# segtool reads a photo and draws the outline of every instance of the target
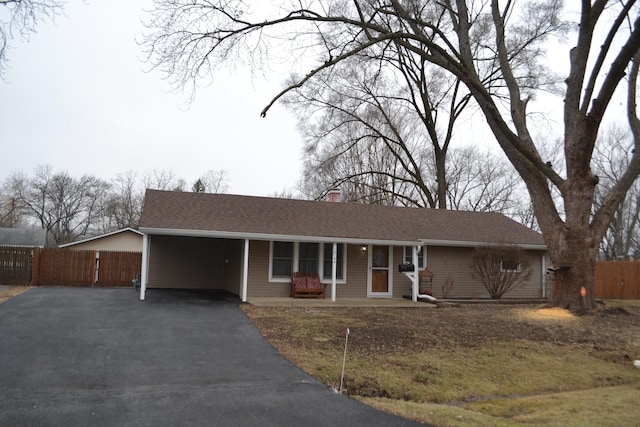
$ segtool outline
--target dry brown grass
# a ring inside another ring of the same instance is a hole
[[[346,393],[384,410],[436,425],[640,425],[640,370],[633,368],[633,359],[640,359],[640,303],[621,305],[611,301],[605,308],[590,316],[577,316],[565,310],[520,306],[495,305],[450,307],[442,309],[384,308],[278,308],[242,306],[265,337],[286,357],[328,385],[336,387],[339,383],[345,340],[344,329],[350,328],[345,384]],[[600,404],[589,407],[583,403],[596,401]]]

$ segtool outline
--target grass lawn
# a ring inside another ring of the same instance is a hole
[[[478,305],[431,309],[397,308],[283,308],[242,306],[264,335],[284,356],[331,387],[339,388],[345,342],[345,328],[350,328],[344,377],[343,392],[379,409],[436,426],[542,426],[640,426],[640,369],[634,368],[633,361],[640,358],[640,301],[606,301],[605,308],[594,315],[578,316],[561,309],[547,309],[530,306]]]

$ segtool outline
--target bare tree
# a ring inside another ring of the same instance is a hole
[[[361,140],[349,145],[348,149],[341,150],[342,144],[334,147],[327,147],[326,152],[314,153],[306,158],[304,169],[303,187],[310,198],[321,199],[332,188],[339,187],[343,192],[344,201],[423,207],[432,207],[421,188],[406,171],[405,164],[399,160],[397,156],[389,152],[386,145],[376,140]],[[448,178],[445,193],[449,208],[459,210],[502,212],[519,219],[514,212],[522,206],[522,192],[526,193],[515,170],[499,156],[488,151],[484,152],[473,146],[467,146],[462,148],[451,148],[445,164],[445,174]],[[425,176],[435,177],[437,167],[429,154],[423,152],[422,156],[416,151],[412,156]],[[430,185],[435,194],[436,182],[431,181]],[[425,177],[423,183],[429,182]]]
[[[377,51],[356,55],[319,74],[317,78],[297,90],[286,102],[298,115],[301,129],[307,140],[306,152],[310,154],[333,146],[334,155],[343,156],[350,151],[357,150],[359,145],[374,146],[392,157],[386,164],[393,163],[402,168],[402,187],[411,187],[411,195],[395,193],[391,187],[389,197],[393,199],[407,197],[407,204],[447,208],[447,196],[446,158],[456,122],[470,101],[470,95],[458,79],[431,65],[407,49],[394,45],[383,46]],[[367,173],[368,180],[388,181],[387,170],[370,169]],[[424,156],[431,157],[433,175],[425,173]],[[387,190],[380,186],[377,190],[381,194]]]
[[[271,9],[250,10],[250,5],[245,1],[157,0],[148,25],[147,46],[151,61],[177,86],[195,85],[200,78],[233,61],[246,60],[261,66],[278,52],[288,55],[277,59],[323,58],[310,66],[310,71],[283,89],[262,111],[263,117],[283,95],[306,84],[320,73],[353,56],[378,47],[393,44],[409,50],[423,60],[447,71],[464,83],[501,148],[525,183],[553,264],[564,270],[563,279],[554,298],[554,304],[573,309],[595,307],[594,290],[595,260],[599,245],[619,205],[640,172],[640,122],[636,110],[636,89],[640,58],[640,19],[635,1],[581,0],[572,48],[568,53],[570,67],[566,82],[563,110],[564,130],[564,169],[558,171],[542,157],[530,128],[528,109],[536,91],[556,81],[543,67],[544,49],[551,36],[566,30],[561,0],[507,1],[491,0],[480,2],[460,0],[406,1],[391,0],[353,1],[301,1]],[[590,168],[597,134],[606,111],[627,75],[627,116],[634,139],[634,152],[616,184],[605,194],[599,207],[592,209],[598,179]],[[552,187],[560,194],[563,212],[556,207]],[[588,293],[585,299],[580,296],[583,285]]]
[[[109,194],[105,215],[102,222],[102,228],[103,232],[129,227],[137,229],[141,218],[144,199],[145,189],[152,189],[174,191],[185,191],[187,186],[186,181],[182,178],[177,177],[174,172],[167,170],[155,170],[139,175],[134,170],[119,174],[111,181],[111,190]],[[217,171],[209,170],[192,186],[192,190],[196,190],[196,183],[200,182],[198,187],[203,192],[226,192],[228,185],[227,172],[223,170]]]
[[[141,180],[134,171],[129,171],[117,175],[111,182],[111,190],[108,198],[106,210],[102,223],[102,232],[106,232],[129,227],[136,229],[138,228],[141,215],[144,197],[144,187]]]
[[[325,147],[320,151],[309,153],[305,161],[304,174],[302,181],[302,192],[312,199],[323,199],[332,188],[341,188],[344,201],[373,204],[420,206],[429,206],[423,192],[416,188],[415,183],[406,171],[399,158],[388,150],[387,145],[376,138],[359,140],[355,143],[343,143],[336,138],[333,144]]]
[[[176,177],[173,171],[167,170],[158,170],[154,169],[153,171],[144,173],[141,179],[143,184],[143,187],[147,189],[151,189],[171,191],[185,191],[187,186],[186,181],[182,178]]]
[[[0,0],[0,75],[2,75],[7,61],[6,53],[9,40],[17,36],[24,40],[28,39],[30,33],[35,32],[37,26],[40,21],[47,20],[52,20],[57,16],[62,13],[64,1],[56,0]]]
[[[518,194],[520,179],[514,168],[500,156],[489,151],[481,152],[477,147],[467,146],[459,149],[452,150],[450,158],[447,164],[447,175],[450,179],[446,194],[449,200],[449,205],[452,209],[485,212],[500,212],[507,213],[513,210],[518,201]]]
[[[634,148],[634,142],[631,134],[625,129],[619,126],[613,125],[603,130],[599,136],[601,143],[596,147],[593,160],[594,171],[600,178],[599,186],[596,188],[594,205],[595,209],[602,204],[606,194],[619,180],[623,171],[627,169],[630,159],[629,154]],[[640,183],[637,179],[630,188],[624,200],[618,207],[600,245],[601,251],[606,259],[617,259],[640,255],[640,232],[638,228],[640,217]]]
[[[476,247],[473,252],[471,265],[474,277],[482,282],[492,299],[500,299],[508,292],[518,287],[528,279],[531,273],[529,260],[524,250],[516,246],[505,244],[501,244],[493,246]]]
[[[228,172],[225,170],[208,170],[205,174],[196,180],[192,187],[192,191],[196,192],[211,193],[224,193],[229,189],[228,178]]]
[[[11,192],[7,187],[6,183],[0,187],[0,227],[12,228],[21,226],[23,222],[24,212],[23,206],[20,202]]]
[[[27,215],[37,221],[41,227],[52,233],[57,244],[66,243],[92,234],[96,225],[102,218],[109,187],[108,183],[95,177],[86,175],[76,180],[65,172],[54,173],[52,167],[47,164],[36,168],[33,177],[29,178],[21,173],[15,173],[10,179],[10,189],[16,199],[24,208]]]
[[[297,194],[294,190],[285,188],[283,190],[270,194],[269,197],[277,198],[290,199],[301,199],[302,195],[298,193]]]

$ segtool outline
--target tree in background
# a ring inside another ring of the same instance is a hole
[[[9,180],[9,185],[13,196],[23,208],[26,215],[36,220],[42,228],[52,233],[57,244],[62,244],[87,236],[104,213],[109,187],[109,183],[94,177],[85,175],[76,180],[65,172],[54,173],[52,167],[47,164],[36,168],[34,176],[30,178],[21,173],[15,173]]]
[[[141,178],[140,177],[144,189],[152,189],[168,191],[186,191],[187,184],[184,179],[176,176],[173,171],[163,169],[161,170],[155,169],[150,172],[144,172]]]
[[[570,69],[565,81],[563,110],[564,132],[563,142],[564,168],[560,172],[542,155],[531,127],[529,110],[538,90],[551,87],[558,80],[544,68],[545,48],[553,36],[565,37],[568,26],[559,0],[473,2],[461,0],[433,0],[401,2],[397,0],[349,1],[344,0],[291,2],[288,6],[252,8],[252,4],[242,1],[156,0],[150,16],[146,44],[150,59],[170,82],[181,88],[195,88],[200,78],[231,62],[248,61],[264,71],[270,58],[299,65],[301,59],[315,58],[308,72],[286,86],[261,112],[264,117],[273,104],[289,92],[305,85],[319,74],[356,55],[390,45],[399,46],[456,77],[466,86],[499,145],[524,182],[553,265],[566,271],[552,303],[570,309],[595,308],[594,289],[595,261],[599,246],[618,208],[640,171],[640,122],[636,109],[637,76],[640,65],[640,18],[635,1],[582,0],[575,15],[579,21],[573,28],[571,49],[566,51]],[[594,206],[595,190],[599,180],[590,168],[598,130],[617,89],[626,84],[627,117],[634,139],[634,152],[616,184],[605,194],[598,206]],[[555,190],[560,195],[561,211],[553,196]],[[584,299],[581,295],[583,285],[588,293]]]
[[[111,189],[108,200],[107,205],[100,232],[103,233],[128,227],[136,229],[138,228],[144,200],[144,186],[141,180],[134,171],[129,171],[124,173],[121,173],[111,180]]]
[[[24,209],[17,199],[4,188],[0,188],[0,227],[12,228],[22,226],[24,214]]]
[[[622,177],[623,172],[629,167],[630,155],[634,149],[634,143],[632,135],[625,129],[616,125],[605,128],[599,135],[601,142],[596,148],[593,161],[594,173],[600,178],[599,185],[596,189],[594,205],[598,207],[602,204],[608,191],[615,186]],[[637,179],[630,188],[623,201],[616,210],[612,221],[605,234],[600,246],[602,255],[609,260],[623,259],[640,256],[640,233],[638,229],[640,218],[640,183]]]
[[[342,190],[343,200],[352,202],[423,207],[432,207],[425,195],[406,172],[403,163],[383,145],[371,139],[367,145],[361,140],[342,152],[338,147],[330,147],[326,151],[307,154],[300,190],[309,198],[322,199],[330,189],[338,187]],[[527,205],[524,195],[525,191],[516,172],[500,155],[487,151],[482,152],[476,146],[467,146],[460,148],[449,148],[445,168],[447,183],[444,193],[449,209],[503,213],[521,220],[519,210]],[[422,175],[436,177],[436,168],[432,157],[426,153],[419,161]],[[436,182],[431,182],[431,187],[436,195]],[[417,154],[413,154],[414,159],[418,159]]]
[[[286,103],[297,114],[301,130],[307,140],[305,150],[308,156],[331,158],[341,156],[354,157],[353,152],[374,151],[385,157],[380,168],[376,168],[372,158],[367,163],[367,169],[335,177],[336,182],[327,184],[324,191],[337,187],[339,182],[360,181],[370,190],[374,200],[398,201],[407,205],[447,208],[446,194],[448,183],[446,173],[446,160],[455,125],[471,98],[458,79],[433,66],[402,46],[389,44],[353,56],[324,71],[288,97]],[[353,194],[360,201],[368,199],[368,194]],[[429,161],[432,170],[426,171],[425,160]],[[391,164],[395,173],[387,169]]]
[[[62,244],[96,235],[129,227],[137,229],[141,218],[146,188],[176,191],[181,191],[187,185],[184,179],[176,177],[172,171],[156,170],[146,173],[141,176],[133,171],[119,174],[109,182],[90,175],[74,178],[66,172],[55,172],[50,164],[36,167],[32,175],[16,172],[6,179],[0,193],[0,226],[13,227],[36,225],[51,232],[57,244]],[[227,187],[226,172],[209,170],[203,175],[204,183],[219,192],[225,192]]]
[[[7,56],[6,54],[9,40],[17,36],[27,41],[30,33],[35,32],[37,24],[41,21],[48,20],[52,20],[62,13],[64,2],[56,0],[0,0],[0,75],[2,75],[7,62]]]
[[[515,170],[509,163],[504,161],[504,156],[487,151],[480,151],[476,146],[466,146],[451,151],[451,156],[446,165],[449,184],[447,188],[446,195],[449,200],[448,205],[451,209],[484,212],[501,212],[509,215],[522,200],[518,193],[523,193],[520,179]]]
[[[129,227],[137,229],[141,218],[145,192],[146,189],[152,189],[170,191],[185,191],[187,185],[184,179],[176,176],[171,170],[153,170],[139,175],[132,170],[118,175],[112,180],[112,184],[107,212],[104,218],[105,224],[102,232]],[[224,193],[228,188],[227,172],[223,170],[209,170],[194,182],[191,188],[193,192],[213,192]]]
[[[192,187],[192,192],[199,193],[204,193],[205,191],[205,186],[201,179],[199,178],[198,178]]]
[[[209,193],[225,193],[228,189],[229,185],[228,180],[228,172],[225,170],[208,170],[206,173],[195,181],[192,187],[192,192]]]

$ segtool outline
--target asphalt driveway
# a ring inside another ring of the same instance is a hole
[[[237,300],[210,293],[149,290],[146,301],[139,301],[135,292],[129,289],[45,288],[31,290],[0,305],[0,426],[284,426],[293,425],[316,426],[407,426],[419,424],[377,411],[350,398],[336,394],[280,356],[260,335],[254,325],[239,308]]]

